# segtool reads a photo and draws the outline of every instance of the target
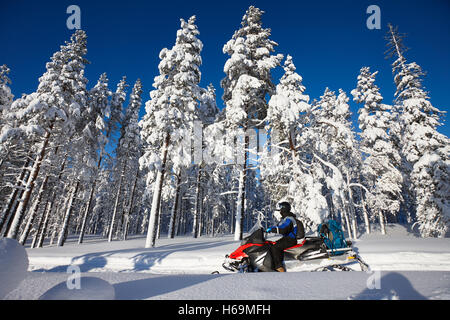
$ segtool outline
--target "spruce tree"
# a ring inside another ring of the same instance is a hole
[[[424,73],[419,65],[414,62],[408,63],[404,55],[403,35],[399,34],[398,29],[389,25],[387,39],[390,50],[387,54],[398,57],[393,64],[394,79],[397,89],[395,95],[399,118],[402,128],[400,137],[401,153],[404,160],[403,167],[406,185],[410,197],[414,199],[414,208],[420,232],[423,237],[443,237],[450,227],[450,201],[449,192],[450,188],[449,169],[449,138],[437,131],[443,112],[431,104],[430,99],[422,84]]]
[[[368,194],[370,207],[375,214],[379,216],[382,233],[385,234],[384,218],[386,214],[397,215],[400,209],[400,204],[402,200],[402,175],[398,168],[400,161],[400,156],[393,144],[389,130],[392,126],[393,116],[391,112],[391,106],[382,103],[383,98],[380,93],[378,88],[375,84],[375,78],[378,72],[371,73],[369,67],[365,67],[360,70],[356,89],[352,90],[354,101],[364,105],[359,110],[359,126],[361,130],[361,150],[365,156],[363,167],[363,173],[366,179],[370,193]]]

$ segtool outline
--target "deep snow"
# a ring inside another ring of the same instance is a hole
[[[0,299],[4,298],[7,294],[19,285],[26,276],[28,267],[28,263],[27,254],[23,246],[14,240],[6,238],[0,238]]]
[[[388,225],[388,235],[382,236],[378,232],[360,237],[353,245],[359,254],[371,267],[372,272],[300,272],[308,269],[307,265],[290,266],[289,273],[232,274],[220,268],[225,254],[232,252],[239,244],[230,235],[218,238],[203,237],[199,238],[183,237],[172,239],[161,238],[157,243],[157,248],[144,249],[145,237],[135,237],[125,241],[114,241],[109,244],[106,240],[93,237],[87,238],[84,244],[78,245],[75,237],[63,247],[47,247],[36,249],[27,248],[29,268],[25,278],[18,287],[7,295],[5,299],[157,299],[254,300],[329,299],[450,299],[450,239],[424,239],[416,237],[400,225]],[[78,266],[81,272],[78,289],[68,289],[68,284],[73,283],[73,273],[67,273],[68,266]],[[221,274],[210,274],[217,269]]]

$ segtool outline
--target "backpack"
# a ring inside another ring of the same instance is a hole
[[[330,219],[327,223],[323,223],[318,226],[318,230],[319,236],[323,238],[325,244],[329,249],[333,250],[348,247],[347,242],[344,237],[342,229],[340,225],[337,221]]]
[[[305,232],[303,223],[299,220],[295,218],[296,224],[297,222],[297,227],[296,238],[299,239],[303,239],[305,236]]]

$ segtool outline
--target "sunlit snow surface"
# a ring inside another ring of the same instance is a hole
[[[144,249],[145,237],[136,237],[126,241],[114,241],[109,243],[103,239],[89,237],[83,245],[78,245],[75,238],[69,239],[64,247],[47,247],[36,249],[27,249],[30,271],[18,287],[7,295],[5,299],[39,299],[53,289],[52,298],[58,297],[55,286],[61,286],[60,299],[70,299],[71,291],[67,291],[65,285],[72,273],[67,273],[68,266],[75,265],[81,269],[81,279],[96,277],[105,281],[95,290],[86,291],[89,295],[73,289],[73,298],[95,299],[99,297],[112,298],[111,287],[115,289],[113,297],[120,299],[261,299],[450,299],[450,239],[420,239],[399,225],[388,225],[388,235],[382,236],[376,230],[370,235],[363,235],[354,242],[354,248],[370,266],[372,272],[309,272],[311,265],[288,263],[288,273],[231,274],[220,267],[226,254],[232,252],[239,244],[230,236],[214,238],[202,237],[195,239],[188,237],[180,237],[173,239],[160,238],[156,248]],[[89,286],[96,281],[86,280]],[[360,271],[356,263],[352,268]],[[220,274],[210,274],[217,270]]]

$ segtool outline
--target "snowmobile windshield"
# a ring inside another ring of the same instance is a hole
[[[263,228],[261,221],[258,219],[252,228],[248,231],[248,235],[250,236],[251,235],[256,231],[259,229]]]
[[[249,237],[244,238],[241,244],[242,245],[249,243],[259,244],[263,244],[265,242],[264,237],[264,232],[262,227],[258,229],[257,229],[248,236]]]

